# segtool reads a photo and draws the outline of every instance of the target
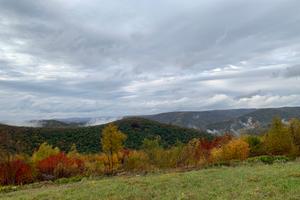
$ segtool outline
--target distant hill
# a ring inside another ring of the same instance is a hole
[[[242,131],[246,131],[250,132],[259,133],[263,132],[269,126],[271,122],[274,117],[278,117],[282,118],[283,121],[287,121],[293,118],[300,118],[300,107],[285,107],[281,108],[270,108],[258,109],[252,112],[246,114],[239,117],[224,121],[208,125],[207,128],[209,130],[217,130],[223,132],[229,131],[233,132],[238,133]]]
[[[33,127],[37,127],[54,128],[59,128],[74,127],[78,127],[83,126],[86,124],[82,122],[66,122],[52,119],[50,120],[32,120],[27,124],[31,124]]]
[[[230,119],[233,119],[252,112],[256,110],[254,109],[237,109],[235,110],[221,110],[205,111],[201,111],[197,112],[197,111],[175,112],[163,113],[154,115],[150,115],[142,116],[144,118],[157,121],[163,123],[176,125],[184,127],[199,129],[206,129],[206,127],[210,124],[211,124],[223,121]]]
[[[12,139],[22,147],[22,151],[30,153],[42,143],[47,142],[65,151],[69,150],[72,144],[76,144],[78,151],[86,153],[99,152],[101,148],[100,139],[101,133],[105,125],[92,126],[86,127],[58,127],[54,128],[40,127],[35,128],[33,127],[20,127],[4,125],[0,125],[0,134],[8,133]],[[167,146],[175,144],[178,141],[185,143],[194,138],[212,138],[211,135],[199,130],[184,128],[172,125],[168,125],[142,118],[125,118],[127,119],[118,120],[114,122],[128,137],[125,144],[127,148],[137,149],[141,147],[142,141],[146,138],[153,138],[159,136],[163,146]],[[57,126],[56,122],[52,122]]]
[[[244,109],[222,110],[205,111],[193,112],[176,112],[164,113],[153,115],[142,116],[143,118],[154,120],[162,123],[178,125],[178,126],[198,129],[201,130],[205,130],[209,132],[218,134],[226,132],[230,132],[238,134],[245,130],[251,132],[258,133],[263,131],[270,123],[273,118],[277,116],[281,118],[286,121],[292,118],[300,118],[300,107],[284,107],[280,108],[274,108],[252,109]]]
[[[92,126],[104,124],[121,119],[123,117],[108,117],[103,116],[101,117],[79,118],[71,118],[53,119],[49,119],[33,120],[17,123],[9,124],[12,125],[20,126],[35,127],[56,128],[60,128],[77,127]]]

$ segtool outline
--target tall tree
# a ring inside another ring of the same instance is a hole
[[[289,133],[292,139],[293,144],[295,148],[297,154],[299,155],[300,153],[300,120],[298,119],[293,119],[290,121],[289,128]]]
[[[289,133],[287,128],[282,122],[280,118],[277,117],[273,119],[271,126],[269,130],[265,136],[265,145],[266,149],[269,154],[278,155],[290,154],[292,150],[293,146],[292,143],[292,139]]]
[[[117,126],[111,123],[104,128],[102,132],[102,136],[101,140],[102,148],[103,152],[107,155],[109,163],[109,173],[113,173],[114,167],[114,165],[113,156],[118,153],[118,152],[124,148],[124,142],[127,138],[127,136],[123,133],[120,131],[119,131]]]

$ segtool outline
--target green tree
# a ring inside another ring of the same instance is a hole
[[[271,126],[269,130],[265,136],[265,140],[264,142],[267,153],[275,155],[283,155],[290,154],[293,148],[292,141],[292,139],[289,133],[287,128],[282,122],[280,118],[277,117],[273,119]]]
[[[244,138],[247,143],[248,143],[250,150],[250,156],[256,156],[260,155],[264,153],[263,150],[262,140],[261,137],[254,135],[249,135]]]
[[[108,125],[103,129],[102,134],[101,140],[102,148],[103,152],[107,155],[109,164],[109,173],[113,173],[114,167],[114,161],[113,159],[115,154],[116,154],[121,150],[124,148],[124,142],[127,138],[127,136],[123,133],[120,131],[119,131],[117,126],[111,123],[111,124]]]
[[[8,133],[3,131],[4,132],[0,132],[0,163],[9,162],[12,158],[13,153],[14,155],[14,150],[11,148],[12,144],[12,140],[9,134]]]

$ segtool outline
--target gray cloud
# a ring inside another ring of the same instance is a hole
[[[288,77],[299,77],[300,75],[300,64],[298,65],[292,66],[287,68],[286,71],[285,76]]]
[[[111,116],[152,113],[177,110],[194,110],[247,107],[265,107],[295,105],[299,102],[299,85],[300,19],[299,10],[300,2],[296,0],[282,0],[244,1],[234,0],[192,1],[185,2],[177,0],[151,1],[138,0],[124,1],[103,1],[89,0],[85,1],[29,0],[0,0],[0,120],[13,120],[54,117]]]

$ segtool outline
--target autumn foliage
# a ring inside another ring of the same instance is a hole
[[[292,141],[292,137],[288,130],[288,129],[282,122],[280,118],[274,118],[271,126],[269,130],[266,134],[265,137],[265,142],[264,140],[266,150],[269,154],[276,155],[285,155],[291,153],[292,151],[293,146]]]
[[[55,155],[61,152],[60,151],[57,147],[51,147],[53,146],[46,143],[42,143],[39,147],[38,150],[33,153],[32,157],[32,161],[35,163],[36,163],[44,159],[49,157],[50,156]]]
[[[124,141],[128,138],[125,134],[118,130],[118,127],[112,124],[109,124],[103,130],[101,139],[102,149],[106,156],[107,160],[106,164],[107,168],[107,173],[111,174],[115,171],[114,170],[118,168],[119,162],[121,159],[119,158],[123,156],[118,153],[124,149]]]
[[[243,140],[239,138],[240,139],[234,139],[228,142],[228,143],[221,147],[212,149],[212,161],[214,162],[218,162],[234,160],[244,160],[248,158],[250,149],[249,148],[249,144]]]
[[[260,136],[250,135],[234,136],[228,133],[221,136],[216,136],[211,140],[200,138],[196,138],[191,140],[185,144],[180,142],[166,148],[159,137],[146,138],[143,142],[141,149],[128,149],[124,148],[124,143],[127,137],[119,130],[117,126],[110,124],[103,130],[101,140],[102,148],[102,152],[95,154],[82,154],[78,153],[75,145],[66,153],[46,143],[42,143],[39,148],[35,151],[31,157],[18,154],[13,154],[4,148],[0,149],[0,155],[8,155],[0,159],[0,185],[24,184],[39,180],[52,180],[65,177],[78,176],[85,176],[114,175],[120,173],[138,173],[156,170],[198,168],[206,167],[213,165],[227,164],[233,161],[245,161],[249,156],[263,160],[273,155],[300,156],[300,121],[295,119],[286,124],[279,119],[275,118],[269,129],[265,134]]]
[[[31,166],[26,163],[22,160],[12,160],[14,161],[5,162],[0,164],[0,184],[3,185],[22,184],[29,183],[33,181],[33,175]]]
[[[80,174],[84,169],[84,163],[82,160],[75,158],[70,158],[66,156],[67,155],[63,153],[59,153],[55,155],[52,155],[38,162],[36,167],[40,176],[43,178],[44,177],[51,177],[55,178],[70,177],[70,176]]]

